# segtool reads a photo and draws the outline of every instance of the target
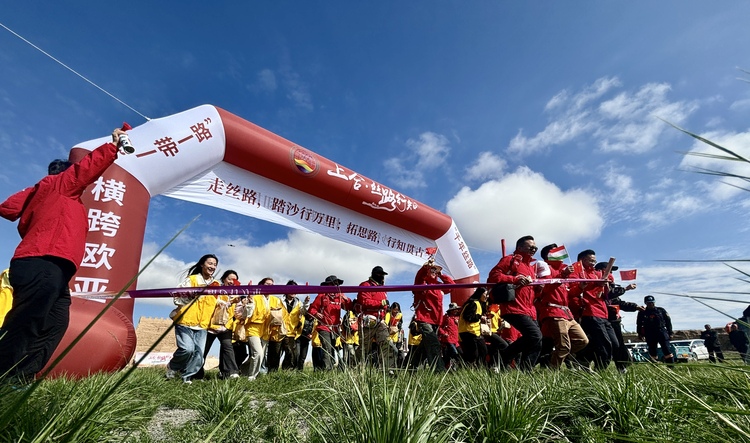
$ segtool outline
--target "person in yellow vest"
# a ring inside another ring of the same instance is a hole
[[[232,342],[234,326],[234,310],[239,298],[228,295],[218,295],[214,312],[208,330],[204,352],[204,364],[214,341],[218,339],[220,344],[219,357],[219,378],[224,379],[236,378],[240,377]],[[239,286],[238,273],[233,270],[226,270],[218,281],[214,281],[211,285],[230,286]],[[206,373],[203,366],[200,371],[195,375],[193,379],[203,379]]]
[[[358,348],[359,338],[357,316],[353,311],[347,311],[344,315],[341,325],[341,332],[343,355],[343,362],[344,366],[350,368],[356,366],[356,352]]]
[[[13,295],[9,280],[9,269],[5,269],[0,275],[0,328],[4,321],[6,315],[12,306],[12,297]]]
[[[249,365],[249,373],[248,380],[255,380],[260,372],[261,366],[265,357],[267,346],[271,332],[271,324],[272,310],[281,310],[282,306],[281,300],[277,297],[269,294],[259,294],[253,296],[251,301],[247,305],[246,333],[250,350]],[[274,279],[267,277],[259,281],[259,285],[274,285]]]
[[[479,287],[474,293],[463,305],[459,319],[458,332],[464,359],[467,365],[484,364],[487,354],[487,347],[481,332],[481,323],[485,314],[487,298],[488,298],[486,289]]]
[[[503,362],[501,358],[502,352],[504,350],[508,347],[508,344],[499,334],[502,328],[502,320],[500,312],[500,306],[497,304],[493,304],[489,306],[485,317],[490,325],[491,335],[484,337],[487,345],[489,346],[488,352],[490,356],[490,366],[495,372],[499,372],[503,367]]]
[[[323,371],[327,369],[325,359],[324,357],[325,353],[322,344],[317,326],[319,322],[316,318],[313,322],[315,326],[311,335],[311,339],[310,343],[312,347],[311,355],[313,368],[314,371]]]
[[[417,322],[412,319],[408,327],[409,333],[407,343],[408,341],[408,349],[406,358],[407,366],[411,369],[416,369],[421,362],[422,358],[419,346],[422,340],[422,336]]]
[[[391,304],[389,311],[386,314],[384,320],[389,329],[389,345],[396,361],[399,359],[399,346],[400,344],[399,339],[401,336],[401,331],[403,323],[403,316],[400,305],[397,301]]]
[[[281,300],[281,318],[283,322],[283,327],[276,328],[272,328],[268,346],[268,356],[267,360],[268,372],[277,371],[280,365],[282,369],[292,369],[296,367],[299,356],[299,350],[297,346],[296,338],[300,336],[303,323],[302,319],[307,311],[309,304],[310,296],[306,297],[304,303],[300,301],[295,294],[285,294]],[[296,286],[297,284],[294,280],[290,280],[285,284],[288,286]],[[281,361],[282,350],[284,355],[283,364]]]
[[[206,341],[206,336],[216,304],[216,296],[199,296],[174,297],[174,302],[177,307],[169,316],[175,321],[175,333],[177,349],[167,366],[166,379],[173,379],[180,372],[184,383],[191,384],[191,378],[202,368],[204,361],[204,349]],[[212,254],[206,254],[194,265],[188,269],[188,276],[178,287],[206,287],[214,281],[213,275],[218,265],[218,258]]]

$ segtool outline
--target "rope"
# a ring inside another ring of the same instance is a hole
[[[148,121],[152,120],[151,119],[115,96],[95,83],[62,62],[25,38],[9,28],[1,22],[0,26],[21,40],[28,44],[48,57],[73,73],[85,81],[101,91]]]

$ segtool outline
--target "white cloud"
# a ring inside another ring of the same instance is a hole
[[[699,156],[691,155],[684,156],[680,164],[680,169],[691,170],[699,170],[720,171],[744,177],[750,177],[750,163],[701,157],[700,154],[723,155],[729,155],[702,142],[695,140],[689,152],[699,154]],[[750,158],[750,132],[737,133],[733,132],[720,132],[716,131],[699,135],[745,158]],[[707,196],[716,201],[724,201],[746,191],[722,183],[729,183],[733,185],[748,188],[748,183],[740,178],[712,177],[706,182]]]
[[[462,235],[470,246],[490,250],[499,250],[499,238],[505,238],[511,242],[524,235],[533,235],[540,244],[549,242],[568,243],[591,240],[599,236],[604,224],[598,201],[589,193],[580,189],[562,190],[539,174],[524,166],[498,180],[489,181],[474,190],[464,186],[447,204],[447,213],[452,216],[462,231]]]
[[[544,129],[534,135],[526,136],[522,128],[510,142],[507,149],[509,153],[523,156],[549,149],[556,146],[571,142],[588,135],[601,150],[607,152],[615,151],[634,153],[643,153],[656,147],[662,134],[670,129],[658,117],[677,123],[682,122],[699,107],[696,102],[671,102],[666,98],[671,88],[668,84],[649,83],[644,85],[635,92],[625,91],[610,99],[602,100],[607,93],[623,85],[616,77],[603,77],[576,94],[570,94],[566,89],[557,94],[546,104],[545,109],[550,115],[550,121]]]
[[[636,203],[638,200],[638,191],[633,186],[633,178],[614,170],[614,168],[610,168],[604,175],[604,185],[612,191],[609,194],[611,200],[616,201],[618,205],[630,205]]]
[[[256,86],[258,90],[271,93],[277,89],[277,82],[275,74],[271,69],[264,69],[257,73],[257,79]]]
[[[443,135],[428,131],[423,133],[416,139],[408,139],[405,143],[407,149],[402,157],[386,159],[384,165],[391,180],[399,187],[407,189],[425,188],[427,184],[424,177],[427,172],[434,170],[444,165],[450,151],[449,140]]]
[[[507,166],[507,162],[503,159],[491,152],[485,151],[480,153],[476,161],[466,168],[466,174],[465,178],[468,180],[480,180],[497,179],[501,178]]]

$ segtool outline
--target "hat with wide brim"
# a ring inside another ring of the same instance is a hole
[[[329,275],[324,281],[320,283],[321,286],[325,286],[329,285],[334,286],[339,286],[343,284],[344,282],[343,280],[339,279],[334,275]]]
[[[460,309],[460,306],[456,303],[451,302],[448,307],[447,311],[457,310]]]
[[[602,271],[606,269],[608,264],[608,262],[600,262],[596,264],[595,269],[595,270],[600,271]],[[619,269],[619,267],[617,266],[613,266],[611,270],[611,271],[615,271]]]

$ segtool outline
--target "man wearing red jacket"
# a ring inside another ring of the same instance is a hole
[[[360,320],[362,327],[360,331],[360,340],[361,360],[365,365],[369,359],[374,339],[378,346],[381,367],[390,371],[395,367],[395,356],[392,352],[389,342],[389,329],[385,322],[385,314],[388,308],[387,292],[381,291],[374,292],[359,292],[357,296],[357,307],[361,314]],[[370,278],[358,286],[383,286],[387,274],[381,266],[377,266],[372,269]]]
[[[580,323],[589,340],[589,345],[581,352],[588,357],[593,357],[594,365],[597,370],[606,369],[612,359],[617,340],[615,333],[608,319],[608,310],[606,301],[609,294],[609,287],[604,280],[600,282],[586,282],[570,285],[570,292],[571,309],[576,316],[580,316]],[[578,262],[574,264],[574,270],[569,278],[590,279],[602,279],[601,272],[595,269],[597,263],[595,251],[588,249],[578,253]]]
[[[116,129],[112,134],[113,142],[102,145],[74,164],[64,160],[56,160],[50,163],[47,176],[34,185],[11,196],[0,205],[0,216],[11,221],[19,220],[18,231],[22,239],[10,262],[10,282],[14,291],[12,307],[8,313],[0,333],[0,375],[4,374],[20,382],[30,381],[45,366],[64,335],[69,321],[70,294],[68,284],[82,262],[88,228],[88,218],[81,197],[87,186],[94,182],[116,159],[118,154],[117,139],[123,131]]]
[[[422,335],[422,339],[419,345],[422,349],[422,354],[429,367],[441,372],[445,367],[441,362],[441,347],[437,332],[443,316],[443,301],[444,291],[437,289],[429,289],[420,291],[413,291],[414,297],[414,318]],[[427,285],[443,283],[448,284],[455,284],[454,280],[450,276],[441,273],[442,267],[434,263],[434,258],[430,258],[418,271],[414,281],[414,285]]]
[[[577,353],[586,347],[588,340],[583,330],[573,317],[569,304],[569,294],[568,285],[563,283],[544,284],[538,308],[540,323],[543,336],[552,339],[554,346],[550,360],[550,368],[559,369],[568,355]],[[548,254],[551,249],[556,248],[556,243],[543,247],[540,254],[545,263],[549,264],[550,274],[545,277],[549,279],[566,278],[573,272],[573,266],[566,266],[562,260],[548,260]]]
[[[318,295],[309,307],[308,312],[310,315],[318,319],[317,331],[323,351],[325,370],[332,370],[333,366],[335,349],[335,344],[341,322],[341,310],[343,309],[347,311],[352,309],[352,301],[348,297],[332,288],[332,292]],[[343,284],[343,280],[339,279],[334,275],[329,275],[320,286],[339,286]]]
[[[506,283],[515,285],[515,301],[499,303],[503,319],[520,332],[521,337],[510,344],[502,353],[503,362],[507,364],[521,354],[519,369],[530,371],[535,365],[541,349],[542,335],[536,320],[537,316],[534,301],[535,295],[533,286],[528,285],[534,280],[536,273],[531,263],[532,259],[537,250],[534,238],[530,236],[525,236],[518,239],[514,253],[502,258],[489,274],[487,283]]]

